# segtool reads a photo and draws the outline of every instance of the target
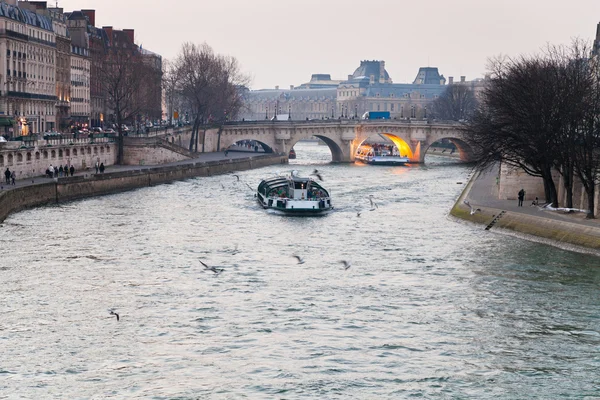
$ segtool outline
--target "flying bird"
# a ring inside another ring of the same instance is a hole
[[[312,174],[310,175],[312,176],[316,176],[320,181],[324,181],[323,180],[321,173],[316,169],[314,169]]]
[[[240,181],[240,179],[239,175],[233,174],[232,176],[236,177],[238,182]]]
[[[224,271],[224,269],[220,268],[210,267],[206,264],[200,260],[198,261],[204,266],[205,270],[208,270],[216,274],[218,274]]]
[[[481,212],[481,210],[480,208],[476,208],[476,209],[472,207],[470,203],[466,200],[464,200],[463,203],[467,205],[470,209],[470,215],[472,215],[476,213],[477,212]]]
[[[294,257],[298,260],[298,264],[304,264],[305,262],[305,260],[301,257],[297,255],[292,256]]]
[[[120,317],[118,313],[114,312],[114,310],[109,310],[110,314],[111,315],[112,315],[116,316],[116,320],[119,321],[120,319]]]
[[[358,211],[357,213],[357,217],[360,217],[362,212]]]
[[[348,270],[352,265],[350,264],[352,263],[345,260],[341,260],[343,261],[340,261],[343,265],[344,270]]]
[[[373,211],[378,208],[378,206],[373,200],[373,195],[370,195],[369,198],[371,206],[370,212],[371,211]]]

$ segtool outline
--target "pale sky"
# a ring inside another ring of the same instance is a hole
[[[465,75],[468,80],[485,75],[487,59],[501,54],[511,56],[535,53],[547,44],[567,44],[575,37],[593,41],[600,18],[600,0],[362,0],[174,0],[170,1],[116,0],[59,0],[59,6],[68,11],[79,9],[96,9],[96,26],[110,25],[117,29],[135,28],[136,42],[168,59],[176,57],[183,42],[208,43],[216,52],[233,56],[239,60],[244,72],[252,76],[252,89],[296,86],[309,80],[312,73],[328,73],[335,79],[346,79],[359,65],[361,60],[384,60],[388,72],[395,83],[412,82],[420,66],[436,66],[445,77]]]

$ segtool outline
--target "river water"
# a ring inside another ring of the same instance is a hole
[[[283,216],[260,210],[245,183],[255,188],[262,178],[289,167],[277,166],[239,173],[240,182],[232,175],[202,178],[22,212],[9,217],[0,229],[0,275],[2,295],[0,306],[0,398],[42,399],[368,399],[443,398],[514,399],[600,398],[600,259],[486,231],[482,227],[450,220],[447,213],[468,180],[469,169],[448,159],[429,157],[422,166],[386,167],[328,164],[331,157],[326,146],[300,144],[291,167],[306,175],[318,167],[334,200],[335,211],[324,217],[298,218]],[[204,271],[199,261],[226,269],[219,275]],[[369,195],[373,194],[379,209],[370,212]],[[352,261],[352,268],[343,271],[341,260]],[[306,262],[299,265],[293,255],[301,255]],[[118,323],[108,308],[121,314]]]

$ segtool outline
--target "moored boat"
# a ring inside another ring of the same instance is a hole
[[[278,210],[287,214],[306,215],[312,215],[321,214],[332,209],[331,197],[326,189],[310,177],[300,177],[294,172],[288,176],[279,176],[266,179],[259,184],[257,191],[257,199],[263,208]]]
[[[361,162],[373,165],[404,165],[410,161],[408,157],[404,157],[398,154],[394,154],[392,150],[387,146],[382,146],[376,147],[368,145],[364,145],[359,147],[357,152],[355,158]]]
[[[296,159],[296,153],[294,149],[292,148],[289,152],[288,159]]]

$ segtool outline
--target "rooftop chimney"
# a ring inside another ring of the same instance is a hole
[[[113,46],[112,45],[113,41],[113,27],[111,26],[105,26],[101,28],[106,32],[109,41],[109,45]]]
[[[123,29],[123,31],[127,36],[131,42],[131,43],[135,43],[134,38],[134,29]]]
[[[380,69],[379,74],[379,83],[385,83],[385,61],[380,61],[379,64]]]
[[[275,90],[279,90],[279,86],[277,86],[279,85],[275,86]]]
[[[448,84],[451,85],[453,84],[453,78],[454,80],[453,76],[449,76],[448,79]]]
[[[90,25],[95,26],[95,10],[89,9],[81,10],[81,12],[88,18]]]
[[[461,76],[460,79],[461,82],[465,82],[466,80],[466,76]]]
[[[290,90],[294,90],[294,85],[290,85]]]

